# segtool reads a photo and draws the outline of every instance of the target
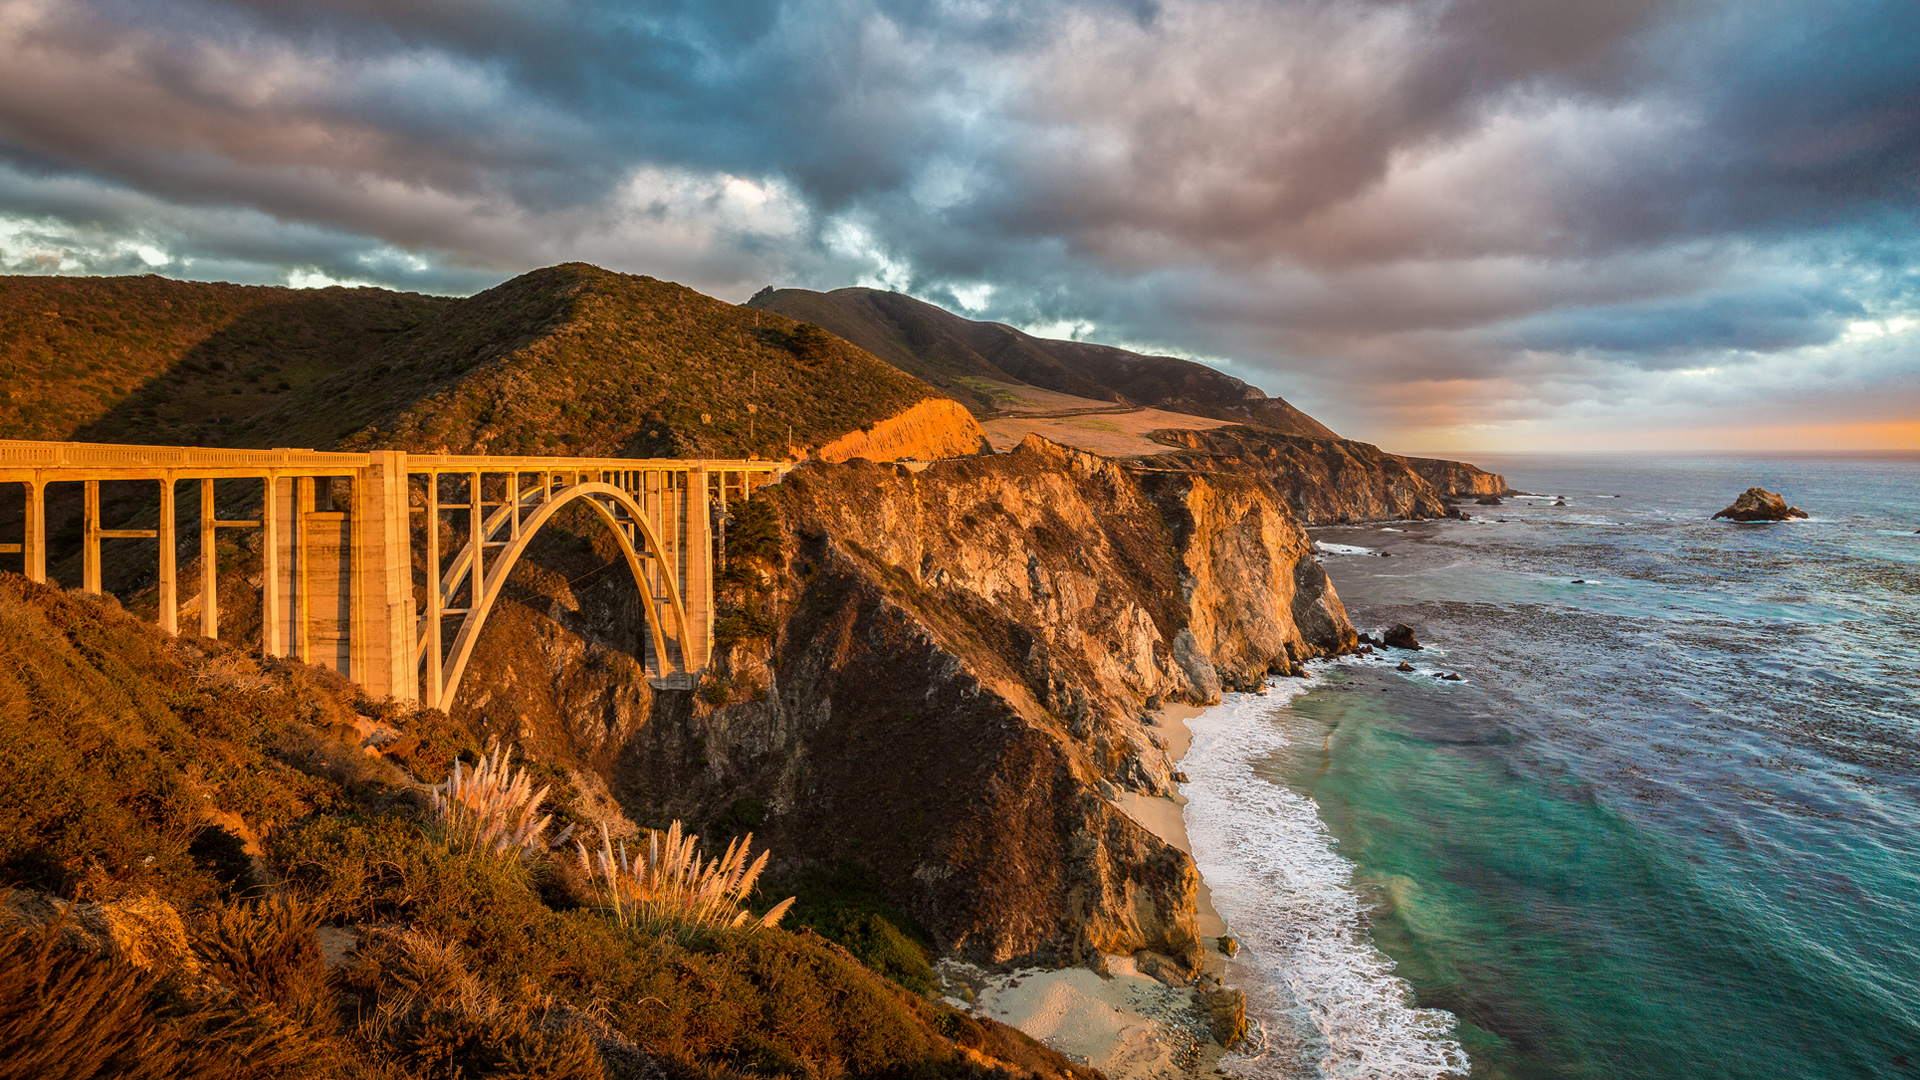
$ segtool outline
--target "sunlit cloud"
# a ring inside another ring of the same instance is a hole
[[[880,5],[869,2],[365,4],[359,0],[0,0],[0,269],[12,273],[143,273],[273,284],[359,283],[466,294],[537,266],[575,259],[677,280],[737,302],[763,285],[892,288],[1031,332],[1201,359],[1294,401],[1344,433],[1394,446],[1502,447],[1689,439],[1769,429],[1897,438],[1920,366],[1920,7],[1897,1],[1527,0],[1164,0]]]

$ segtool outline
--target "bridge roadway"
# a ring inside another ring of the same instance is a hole
[[[26,491],[22,541],[0,544],[0,554],[19,554],[26,577],[47,580],[47,493],[54,484],[82,485],[82,589],[101,593],[103,540],[156,541],[159,625],[177,634],[180,609],[177,484],[198,480],[199,633],[212,639],[219,633],[217,531],[260,528],[262,652],[332,667],[374,695],[450,708],[480,632],[514,565],[543,526],[568,505],[580,501],[610,530],[640,591],[648,616],[646,670],[657,687],[691,688],[710,659],[713,628],[713,572],[727,507],[792,469],[792,463],[766,461],[429,455],[392,451],[345,453],[297,449],[243,450],[0,440],[0,483],[20,483]],[[155,528],[106,528],[102,522],[101,483],[152,482],[158,491]],[[215,512],[215,481],[257,481],[255,492],[222,490],[222,502],[260,507],[256,519],[220,519]]]

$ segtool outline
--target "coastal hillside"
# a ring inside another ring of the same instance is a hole
[[[9,395],[0,405],[0,429],[7,437],[223,446],[386,447],[425,451],[647,456],[801,456],[858,433],[853,449],[930,457],[977,450],[981,433],[956,409],[940,407],[946,395],[815,326],[731,305],[670,282],[568,264],[533,271],[468,299],[428,297],[369,288],[301,290],[137,278],[0,277],[0,362],[10,366]]]
[[[1283,400],[1206,365],[1174,357],[1145,355],[1106,345],[1039,338],[1003,324],[970,320],[902,294],[865,288],[844,288],[825,293],[796,289],[764,290],[749,301],[750,306],[813,322],[948,393],[985,418],[1002,410],[997,384],[1024,385],[1113,405],[1136,405],[1254,425],[1306,437],[1335,439],[1335,433]]]
[[[1448,501],[1509,494],[1505,480],[1464,462],[1391,455],[1370,444],[1348,441],[1295,407],[1221,371],[1180,358],[1144,355],[1106,345],[1038,338],[1002,324],[971,320],[902,294],[865,288],[824,291],[764,289],[748,305],[813,322],[953,396],[979,417],[993,448],[1006,451],[1030,434],[1110,457],[1148,457],[1179,451],[1195,468],[1249,470],[1281,493],[1306,524],[1445,516]]]
[[[0,1076],[420,1079],[460,1076],[576,1080],[871,1076],[1096,1080],[1092,1073],[993,1020],[967,1016],[924,995],[925,958],[870,902],[848,919],[842,894],[803,887],[782,928],[738,930],[622,919],[579,868],[568,844],[496,850],[465,838],[421,787],[482,756],[473,732],[443,715],[366,700],[332,674],[287,661],[263,661],[231,645],[169,636],[102,601],[0,574],[0,640],[10,661],[0,673],[0,1056]],[[545,837],[632,827],[606,816],[563,769],[531,765]],[[789,892],[748,898],[755,915]],[[890,978],[830,937],[846,937]]]
[[[309,430],[316,444],[450,452],[632,456],[795,457],[945,395],[814,326],[725,303],[674,283],[568,263],[532,272],[453,305],[434,321],[398,338],[384,351],[313,385],[262,418],[262,427]],[[929,430],[929,454],[973,451],[980,444],[976,428],[942,413],[949,426]]]
[[[1463,462],[1402,457],[1358,441],[1307,439],[1246,425],[1206,430],[1162,430],[1153,435],[1171,452],[1139,462],[1141,468],[1232,474],[1251,478],[1272,492],[1305,526],[1460,516],[1455,503],[1468,497],[1511,494],[1505,479]]]

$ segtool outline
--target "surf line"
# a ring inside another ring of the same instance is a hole
[[[1394,962],[1375,947],[1367,934],[1365,906],[1353,883],[1355,864],[1338,853],[1312,799],[1258,773],[1253,765],[1318,734],[1290,710],[1291,701],[1321,682],[1318,673],[1305,680],[1270,681],[1266,694],[1233,693],[1184,722],[1192,739],[1179,764],[1187,775],[1183,828],[1213,910],[1241,947],[1229,980],[1246,993],[1250,1028],[1257,1019],[1268,1030],[1265,1056],[1226,1062],[1228,1071],[1263,1077],[1381,1078],[1414,1080],[1467,1075],[1469,1059],[1454,1033],[1455,1016],[1443,1010],[1415,1008],[1409,983],[1394,974]]]

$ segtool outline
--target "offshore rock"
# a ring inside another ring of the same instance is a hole
[[[1414,630],[1405,623],[1397,623],[1387,630],[1382,637],[1383,643],[1388,647],[1409,650],[1419,650],[1423,648],[1417,641]]]
[[[1730,506],[1712,516],[1714,520],[1724,518],[1739,522],[1772,522],[1783,521],[1793,518],[1807,518],[1808,514],[1798,507],[1788,505],[1782,496],[1756,486],[1741,494]]]

